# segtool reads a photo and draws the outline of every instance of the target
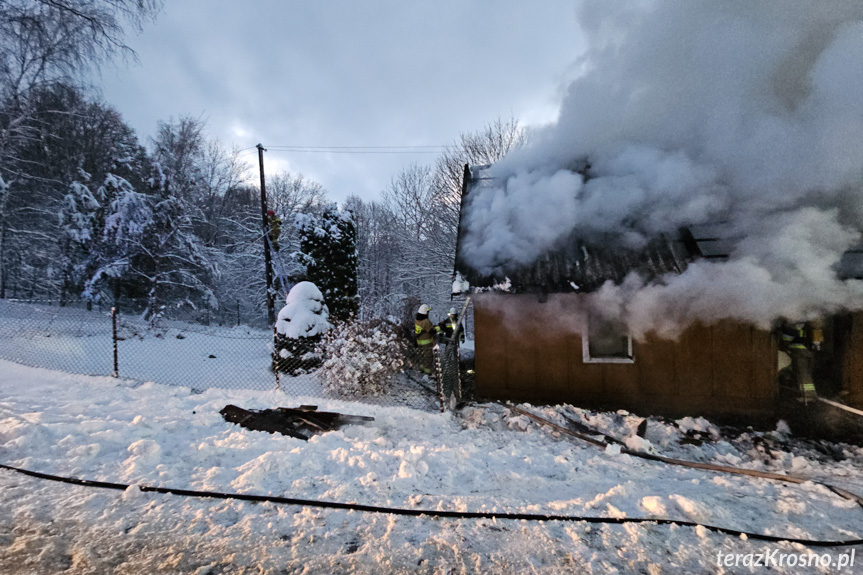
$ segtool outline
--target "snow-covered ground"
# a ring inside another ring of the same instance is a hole
[[[272,334],[245,326],[231,327],[211,327],[176,321],[162,321],[163,329],[148,329],[147,323],[135,316],[121,315],[118,321],[118,365],[120,375],[127,378],[204,389],[213,386],[246,388],[267,390],[274,387],[274,376],[269,370]],[[113,349],[110,312],[35,304],[0,302],[0,357],[28,365],[91,375],[110,375],[113,370]],[[309,390],[320,389],[313,377],[294,382],[303,386],[314,386]]]
[[[413,509],[516,512],[609,517],[667,517],[768,534],[839,541],[863,537],[863,509],[814,483],[797,485],[669,466],[602,449],[551,432],[497,405],[470,406],[455,414],[376,406],[311,397],[289,397],[273,391],[240,391],[212,388],[197,394],[186,388],[61,373],[0,361],[0,463],[52,474],[119,483],[291,497]],[[855,573],[863,563],[863,548],[829,549],[730,537],[699,528],[646,524],[603,525],[575,522],[410,517],[267,503],[200,499],[128,489],[124,492],[57,483],[0,469],[0,573],[573,573],[749,573],[766,569],[742,566],[748,553],[796,556],[812,553],[835,562],[831,568],[772,566],[767,572]],[[783,432],[728,434],[703,420],[689,419],[675,423],[649,420],[647,437],[657,452],[676,457],[807,476],[863,493],[863,448],[794,440]],[[224,421],[218,411],[229,402],[250,409],[313,403],[324,409],[374,417],[376,421],[318,435],[307,441],[250,431]],[[570,407],[528,408],[561,424],[563,414],[630,442],[639,418],[619,413],[592,413]],[[739,567],[719,567],[728,554],[740,554]],[[853,549],[856,566],[835,567]]]
[[[198,391],[213,387],[243,389],[272,390],[277,386],[276,377],[270,368],[273,345],[273,332],[245,326],[210,326],[175,320],[159,319],[159,326],[154,328],[137,316],[118,314],[118,376],[131,380],[183,386]],[[0,300],[0,358],[21,364],[87,375],[110,375],[114,369],[111,312],[36,303],[32,304]],[[388,394],[364,398],[368,402],[428,409],[437,402],[435,395],[409,377],[399,377]],[[299,372],[293,375],[280,373],[278,386],[291,395],[338,396],[324,385],[316,373]],[[466,355],[473,352],[465,345]]]

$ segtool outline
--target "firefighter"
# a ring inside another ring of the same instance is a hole
[[[785,324],[781,333],[782,346],[791,358],[790,372],[792,383],[799,390],[804,401],[817,397],[813,376],[813,363],[814,355],[813,350],[819,350],[823,339],[823,332],[820,322],[815,322],[811,325],[802,322]]]
[[[456,327],[459,323],[456,309],[453,307],[449,309],[447,320],[441,321],[439,325],[445,337],[451,340],[454,334]],[[463,325],[459,331],[459,339],[460,343],[465,343],[464,327],[463,329]]]
[[[441,330],[440,326],[432,324],[428,316],[431,307],[426,304],[422,304],[419,308],[415,318],[415,339],[418,350],[419,367],[424,374],[432,374],[433,356],[433,346],[435,342],[435,337]]]
[[[267,210],[269,233],[269,238],[272,246],[275,251],[279,251],[280,247],[278,241],[281,231],[281,221],[273,209]]]

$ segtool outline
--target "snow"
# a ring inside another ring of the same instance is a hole
[[[118,351],[120,376],[139,381],[154,381],[167,384],[181,384],[194,389],[239,386],[266,390],[274,387],[274,376],[269,370],[272,347],[272,333],[243,326],[228,328],[198,326],[184,322],[162,321],[167,327],[160,330],[148,329],[147,323],[137,318],[120,314],[118,321]],[[113,350],[110,313],[95,306],[93,311],[38,304],[21,304],[0,300],[0,357],[27,365],[98,375],[110,375],[113,370]],[[312,378],[303,378],[302,384],[304,388],[319,389],[320,385]]]
[[[286,305],[279,311],[276,327],[279,333],[291,339],[321,335],[332,327],[328,321],[329,313],[322,294],[318,288],[312,282],[304,281],[293,286],[286,299]]]
[[[453,294],[463,294],[469,292],[470,288],[470,285],[468,281],[464,279],[460,272],[456,272],[456,275],[452,285],[451,292]]]
[[[658,453],[683,459],[719,462],[731,455],[747,468],[797,473],[814,481],[797,485],[663,465],[556,435],[497,404],[469,406],[457,413],[430,412],[400,407],[385,407],[313,397],[289,397],[274,391],[193,390],[112,378],[73,375],[0,361],[0,463],[42,472],[131,485],[125,492],[62,484],[0,470],[0,562],[6,573],[105,572],[144,573],[572,573],[717,573],[717,553],[827,553],[834,559],[851,549],[810,548],[786,543],[771,544],[721,535],[706,529],[648,524],[600,525],[575,522],[408,517],[289,505],[200,499],[141,491],[140,486],[233,492],[413,509],[514,512],[611,517],[668,517],[770,534],[823,539],[847,539],[863,537],[863,510],[814,482],[827,479],[851,491],[863,491],[863,448],[780,439],[776,433],[706,436],[698,446],[679,441],[687,435],[676,424],[650,419],[646,436]],[[252,409],[315,403],[320,409],[375,417],[375,421],[314,436],[310,441],[250,431],[224,421],[218,411],[229,403]],[[625,413],[595,413],[572,407],[522,407],[563,425],[563,415],[622,439],[632,436],[641,418]],[[787,565],[771,572],[796,573]],[[770,453],[757,449],[769,443]]]

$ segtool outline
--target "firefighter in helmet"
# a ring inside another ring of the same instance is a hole
[[[822,325],[820,321],[813,321],[809,322],[785,323],[780,330],[781,337],[780,348],[788,354],[790,358],[789,375],[793,386],[797,388],[804,400],[813,399],[817,397],[813,376],[814,352],[819,351],[824,338]]]
[[[432,374],[433,356],[433,347],[436,336],[441,330],[440,326],[432,324],[428,315],[431,308],[428,304],[421,304],[415,318],[415,339],[418,350],[419,367],[422,372],[426,374]]]
[[[281,220],[276,214],[274,210],[270,209],[267,211],[269,234],[270,243],[275,251],[280,251],[278,240],[281,232]]]
[[[453,306],[449,310],[447,318],[438,324],[442,330],[443,336],[451,340],[459,323],[457,311]],[[465,343],[464,327],[463,325],[459,330],[459,343]]]

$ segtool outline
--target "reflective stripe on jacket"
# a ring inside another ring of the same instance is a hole
[[[434,333],[440,329],[438,328],[431,323],[427,316],[422,319],[415,319],[415,329],[416,343],[419,345],[431,345],[434,341]]]

